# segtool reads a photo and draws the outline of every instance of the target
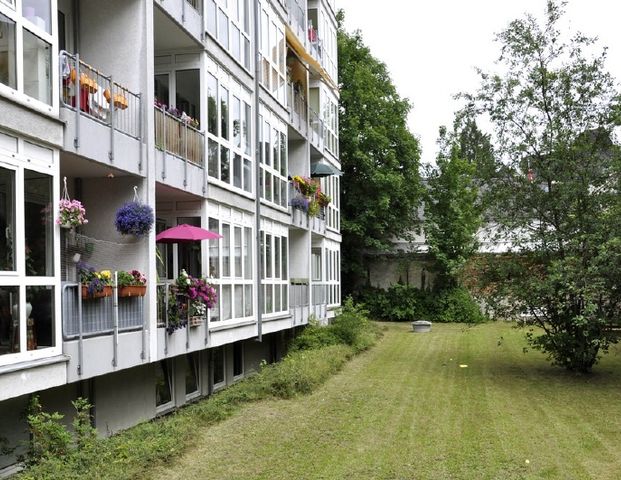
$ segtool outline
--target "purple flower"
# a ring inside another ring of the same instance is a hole
[[[147,235],[150,231],[154,222],[154,215],[153,210],[150,206],[137,202],[126,202],[122,207],[117,210],[116,215],[115,225],[118,231],[123,234],[131,234],[137,237]]]

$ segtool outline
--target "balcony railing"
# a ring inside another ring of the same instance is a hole
[[[311,24],[309,24],[308,31],[308,42],[310,54],[317,60],[322,64],[323,58],[323,44],[318,32]]]
[[[293,126],[301,132],[305,134],[307,131],[308,120],[307,122],[307,104],[304,96],[300,89],[299,84],[295,84],[289,81],[287,86],[288,96],[288,103],[290,114],[290,120]]]
[[[123,86],[113,81],[112,76],[104,74],[95,68],[80,60],[79,54],[73,55],[61,50],[60,57],[60,98],[62,106],[72,109],[84,116],[88,117],[136,139],[142,139],[141,125],[142,99],[140,94],[133,93]]]
[[[315,111],[309,108],[309,123],[311,128],[310,137],[311,142],[318,150],[323,150],[324,142],[324,126],[323,121]]]
[[[204,133],[189,125],[189,123],[169,113],[162,108],[155,106],[155,145],[158,149],[169,153],[196,165],[202,167],[204,160]]]
[[[118,318],[118,330],[122,332],[142,329],[144,320],[144,297],[133,297],[119,298],[116,307],[113,296],[96,299],[83,299],[79,293],[80,284],[74,283],[65,283],[62,289],[62,303],[63,335],[65,339],[73,339],[81,334],[86,337],[113,333],[115,329],[115,318]]]

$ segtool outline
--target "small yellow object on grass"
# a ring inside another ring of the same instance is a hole
[[[468,368],[468,365],[466,364],[460,364],[459,367],[462,368]]]
[[[529,459],[526,459],[525,462],[527,464],[531,463],[530,462]]]

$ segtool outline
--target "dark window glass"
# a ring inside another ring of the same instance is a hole
[[[26,319],[27,325],[27,350],[35,350],[48,347],[52,347],[55,345],[54,316],[54,287],[50,286],[28,286],[26,289],[26,313],[29,317]]]
[[[0,270],[7,271],[15,271],[15,207],[14,203],[15,191],[15,172],[11,170],[0,168]]]
[[[224,382],[225,378],[225,370],[224,351],[223,347],[218,347],[213,350],[213,384],[216,385]]]
[[[169,364],[165,361],[155,363],[156,391],[156,406],[162,406],[172,401],[171,377]]]
[[[52,176],[24,169],[24,193],[25,197],[24,206],[26,253],[26,275],[31,276],[54,276],[54,241],[53,230],[54,226],[52,202]]]
[[[233,376],[239,376],[243,374],[243,346],[241,342],[238,342],[233,345]]]
[[[20,328],[19,305],[19,288],[16,286],[0,287],[0,355],[12,353],[16,353],[20,351],[20,339],[19,334]],[[26,313],[29,314],[28,307]]]

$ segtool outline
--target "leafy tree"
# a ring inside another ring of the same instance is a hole
[[[497,303],[499,309],[508,304],[507,313],[527,313],[536,329],[529,329],[528,338],[534,347],[547,353],[554,363],[575,371],[588,372],[615,339],[611,326],[619,321],[621,300],[621,227],[619,219],[620,155],[612,132],[619,123],[619,96],[613,79],[605,69],[606,50],[593,56],[594,40],[579,33],[566,40],[558,28],[564,6],[549,0],[545,23],[541,25],[531,16],[515,20],[497,37],[502,49],[499,61],[503,74],[481,73],[481,86],[477,94],[465,96],[477,110],[491,118],[497,141],[495,153],[501,160],[492,183],[495,194],[493,217],[499,222],[499,233],[517,254],[500,257],[484,267],[490,291],[506,301]]]
[[[417,210],[422,192],[419,171],[419,161],[420,153],[417,139],[408,131],[406,122],[411,106],[409,102],[399,96],[384,63],[378,61],[364,44],[360,32],[349,34],[343,29],[343,13],[339,11],[338,48],[340,99],[339,131],[340,143],[340,159],[344,175],[341,182],[342,250],[343,290],[351,292],[360,280],[366,278],[365,252],[374,251],[388,251],[391,247],[391,240],[397,237],[408,238],[418,224]]]
[[[477,145],[464,140],[464,130],[448,133],[445,127],[440,128],[440,143],[442,150],[437,159],[437,166],[427,167],[428,189],[426,197],[424,229],[430,253],[434,260],[434,267],[438,274],[434,286],[435,290],[451,289],[458,286],[458,278],[467,260],[477,249],[476,233],[481,223],[480,206],[478,200],[478,189],[475,183],[475,176],[477,169],[475,158],[476,154],[474,148],[466,148]],[[464,153],[472,155],[473,161],[464,158]],[[471,123],[468,127],[468,133],[474,132]]]

